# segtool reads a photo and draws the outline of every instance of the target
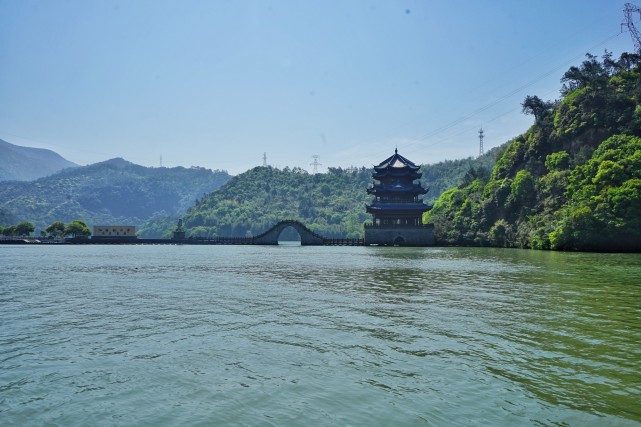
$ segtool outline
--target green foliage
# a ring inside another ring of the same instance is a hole
[[[511,190],[510,196],[514,203],[518,203],[524,205],[531,201],[534,195],[534,185],[535,183],[534,178],[531,173],[525,170],[520,170],[513,181],[510,186]]]
[[[434,224],[435,233],[439,244],[452,245],[481,244],[486,240],[486,236],[477,233],[479,226],[479,216],[480,208],[478,202],[478,198],[483,188],[483,181],[476,180],[464,188],[454,188],[443,193],[430,211],[424,214],[424,222]]]
[[[538,96],[533,96],[527,95],[522,104],[522,112],[526,114],[530,114],[534,115],[536,120],[540,120],[545,116],[550,113],[554,105],[552,102],[546,101],[541,100]]]
[[[588,162],[572,171],[567,192],[569,202],[561,211],[562,217],[550,238],[552,247],[558,249],[595,250],[595,246],[610,250],[641,250],[641,138],[622,135],[616,135],[606,140],[597,148]]]
[[[489,230],[488,243],[494,246],[503,247],[509,246],[511,241],[513,240],[513,234],[512,225],[504,219],[498,219],[494,224]]]
[[[49,236],[56,237],[56,238],[63,237],[64,235],[65,230],[65,226],[64,222],[60,221],[55,221],[46,228],[45,231]]]
[[[7,236],[29,236],[35,231],[35,227],[31,222],[24,221],[8,226],[0,226],[0,235]]]
[[[602,64],[591,55],[580,67],[572,67],[564,76],[564,98],[554,104],[532,97],[527,98],[523,106],[526,113],[536,113],[535,123],[527,132],[511,141],[497,161],[487,182],[481,189],[476,181],[465,182],[464,186],[444,192],[427,217],[434,223],[437,241],[446,244],[466,244],[566,250],[641,251],[641,72],[639,55],[624,54],[615,62],[607,51]]]
[[[25,221],[24,221],[15,225],[15,231],[17,235],[22,236],[28,236],[35,231],[35,227],[32,223]]]
[[[136,233],[139,237],[148,238],[171,238],[178,222],[178,217],[168,215],[163,211],[154,214],[137,227]]]
[[[555,171],[559,171],[568,169],[570,165],[570,157],[567,151],[562,150],[548,155],[546,158],[545,165],[549,172]]]
[[[74,220],[67,225],[64,230],[64,235],[74,237],[87,237],[91,235],[91,231],[87,225],[82,221],[78,220]]]
[[[595,124],[594,120],[597,113],[592,109],[587,109],[583,107],[590,99],[591,92],[589,87],[575,90],[567,94],[559,106],[554,117],[554,125],[556,132],[560,135],[572,137],[577,135],[589,125],[593,126]]]
[[[498,180],[512,175],[516,167],[523,163],[527,147],[526,142],[527,133],[511,141],[501,157],[497,160],[496,164],[491,173],[491,178],[494,180]]]
[[[17,234],[16,227],[15,225],[11,225],[9,226],[3,227],[2,231],[2,235],[5,236],[16,236]]]

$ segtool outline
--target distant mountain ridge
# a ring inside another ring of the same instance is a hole
[[[0,181],[31,181],[43,177],[51,175],[65,168],[76,167],[79,165],[67,160],[52,150],[39,148],[25,147],[12,144],[0,139]]]
[[[90,226],[104,224],[124,224],[140,226],[153,217],[158,222],[163,219],[174,218],[182,214],[202,196],[217,189],[231,178],[227,172],[196,167],[153,168],[137,165],[120,158],[90,165],[65,169],[55,174],[29,182],[0,182],[0,212],[4,212],[4,216],[34,223],[37,229],[42,229],[55,221],[69,222],[78,219],[85,221]]]

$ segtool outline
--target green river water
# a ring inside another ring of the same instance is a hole
[[[91,246],[0,246],[0,424],[4,426],[233,425],[262,426],[470,426],[641,426],[641,255],[564,253],[502,249],[254,246]]]

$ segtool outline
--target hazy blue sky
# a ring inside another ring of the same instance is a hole
[[[572,65],[579,65],[587,51],[600,56],[606,48],[616,55],[634,49],[628,33],[620,33],[624,1],[609,0],[377,1],[200,1],[0,0],[0,138],[15,144],[53,149],[71,161],[85,165],[118,156],[146,166],[158,166],[161,154],[164,166],[201,166],[238,173],[260,164],[265,151],[269,165],[310,168],[315,153],[324,166],[371,166],[391,154],[395,148],[418,164],[478,155],[478,128],[484,127],[486,150],[526,131],[533,119],[520,113],[522,100],[528,93],[546,99],[557,99],[561,75]]]

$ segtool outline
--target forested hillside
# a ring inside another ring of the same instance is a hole
[[[483,245],[564,250],[641,251],[641,123],[641,58],[635,54],[623,54],[617,61],[607,52],[601,60],[591,55],[578,67],[572,67],[563,75],[562,98],[554,102],[544,101],[535,96],[528,96],[523,103],[523,112],[534,116],[536,122],[528,131],[511,141],[488,177],[479,176],[442,194],[431,212],[426,214],[426,220],[434,223],[437,240],[440,244],[463,245]]]
[[[67,160],[51,150],[19,146],[0,140],[0,181],[28,181],[33,180],[53,174],[65,168],[74,167],[79,166],[74,163]]]
[[[232,236],[239,237],[259,234],[283,219],[297,219],[314,231],[328,237],[341,237],[358,238],[363,236],[363,223],[370,219],[364,206],[371,202],[372,197],[366,194],[366,189],[372,184],[371,169],[364,168],[356,169],[329,168],[328,173],[310,174],[299,168],[281,170],[271,167],[258,167],[235,177],[219,190],[207,196],[185,215],[185,225],[192,236],[212,237],[217,236]],[[441,162],[434,165],[425,165],[420,169],[423,173],[422,184],[431,191],[424,198],[429,205],[444,189],[462,182],[472,174],[488,174],[494,163],[496,149],[477,159],[467,159]]]
[[[129,224],[138,226],[153,216],[158,222],[175,223],[175,218],[183,213],[200,197],[218,188],[231,177],[224,171],[213,171],[202,168],[149,168],[133,164],[122,159],[114,159],[83,167],[66,169],[53,175],[30,182],[0,182],[0,218],[32,222],[40,230],[56,221],[69,222],[80,218],[90,226],[98,224]],[[142,234],[150,237],[155,233],[142,230]]]
[[[233,178],[220,190],[209,195],[188,211],[184,218],[186,226],[191,235],[207,237],[220,236],[245,236],[249,233],[255,235],[266,230],[281,220],[288,219],[300,220],[312,230],[328,237],[340,236],[357,237],[361,235],[363,222],[367,219],[365,205],[370,198],[365,191],[371,180],[371,171],[365,168],[345,170],[338,168],[330,168],[327,174],[310,174],[299,168],[281,170],[271,167],[257,167]]]

